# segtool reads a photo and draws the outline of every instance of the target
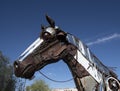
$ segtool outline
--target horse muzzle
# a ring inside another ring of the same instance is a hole
[[[21,61],[15,61],[14,64],[14,70],[15,76],[27,79],[31,79],[33,76],[35,72],[35,68],[32,64],[28,63],[27,64],[25,63],[19,62]]]

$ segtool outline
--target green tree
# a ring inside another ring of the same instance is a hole
[[[40,80],[39,81],[35,81],[31,86],[27,86],[26,89],[26,91],[51,91],[49,87],[45,82],[46,81]]]
[[[15,91],[15,86],[16,80],[13,76],[13,68],[11,64],[10,66],[10,63],[8,62],[10,62],[8,58],[2,54],[1,50],[0,53],[0,91]]]
[[[14,90],[20,91],[24,91],[25,82],[22,81],[22,79],[20,79],[14,76],[13,68],[13,64],[14,63],[10,62],[9,58],[3,55],[1,51],[0,52],[0,91],[16,91]]]

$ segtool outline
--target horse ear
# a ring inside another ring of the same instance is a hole
[[[43,32],[45,31],[45,25],[44,27],[41,23],[41,29],[42,31],[40,33],[40,38],[44,37],[43,36]]]
[[[53,20],[47,15],[46,14],[46,19],[50,25],[50,26],[54,28],[55,27],[55,23],[54,20]]]
[[[44,30],[45,28],[45,26],[41,25],[41,29]]]

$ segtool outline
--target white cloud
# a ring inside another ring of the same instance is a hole
[[[118,38],[120,38],[120,34],[116,33],[115,33],[111,35],[106,37],[100,38],[97,39],[97,40],[87,43],[88,47],[89,46],[102,43],[105,42]]]

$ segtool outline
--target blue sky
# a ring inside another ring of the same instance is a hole
[[[116,72],[120,79],[120,24],[120,1],[118,0],[86,0],[68,0],[70,1],[64,0],[14,0],[0,0],[0,49],[3,53],[5,55],[9,57],[11,61],[13,61],[18,58],[19,55],[38,37],[41,30],[40,29],[40,24],[47,25],[47,23],[45,19],[45,14],[47,14],[53,18],[58,26],[65,31],[71,33],[76,36],[88,45],[94,54],[106,65],[110,67],[117,67]],[[68,68],[67,67],[62,61],[58,62],[59,63],[49,65],[42,69],[41,71],[50,77],[56,80],[65,80],[71,78],[71,75]],[[48,80],[41,75],[37,72],[36,74],[36,78],[35,79],[31,81],[27,80],[26,84],[28,85],[32,83],[34,80],[43,79],[53,88],[61,88],[73,87],[75,86],[73,81],[66,83],[55,83]]]

